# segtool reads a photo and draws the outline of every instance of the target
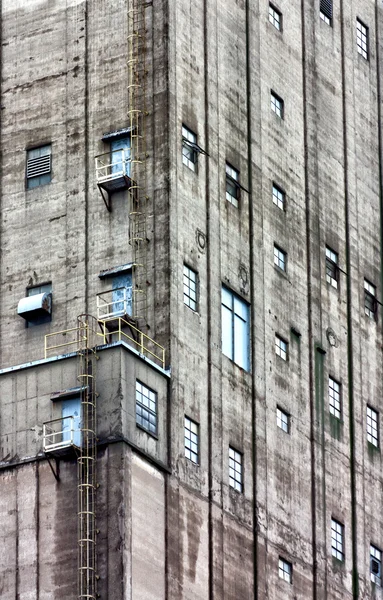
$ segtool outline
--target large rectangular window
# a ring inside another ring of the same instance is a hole
[[[183,164],[196,173],[197,170],[198,154],[197,135],[186,127],[182,125],[182,158]]]
[[[283,99],[278,96],[272,91],[271,92],[271,109],[279,118],[283,119],[284,117],[284,103]]]
[[[364,283],[364,307],[365,313],[369,318],[374,320],[376,317],[377,311],[376,290],[376,286],[372,284],[367,280],[365,278]]]
[[[193,463],[198,464],[199,462],[199,425],[195,422],[185,416],[184,433],[185,457]]]
[[[278,571],[279,577],[288,583],[292,584],[292,564],[281,557],[279,557],[279,567]]]
[[[248,372],[250,368],[249,330],[249,305],[228,289],[222,286],[222,352],[238,365]]]
[[[326,246],[326,280],[330,285],[336,289],[338,288],[339,273],[338,258],[338,254],[330,248]]]
[[[47,144],[47,145],[32,149],[27,151],[26,177],[27,187],[29,189],[47,184],[51,181],[52,155],[51,144]]]
[[[328,389],[329,403],[329,410],[332,415],[339,419],[341,418],[341,403],[340,384],[330,377],[329,378],[329,385]]]
[[[279,31],[281,31],[282,27],[282,15],[280,11],[275,8],[272,4],[269,4],[269,22]]]
[[[150,433],[155,434],[157,433],[157,394],[152,390],[140,382],[136,380],[136,423],[142,427]]]
[[[331,25],[332,21],[332,10],[333,12],[332,0],[320,0],[320,17],[323,21],[329,25]]]
[[[366,424],[367,426],[367,440],[372,444],[377,447],[379,447],[379,425],[378,412],[373,409],[369,406],[367,406]]]
[[[370,575],[371,581],[375,583],[379,588],[382,584],[382,552],[378,548],[371,544],[370,547]]]
[[[368,28],[357,18],[357,50],[360,55],[366,60],[368,60]]]
[[[345,560],[344,559],[344,526],[333,518],[331,521],[331,540],[332,556],[336,558],[341,561]]]
[[[243,482],[242,477],[243,473],[242,462],[242,454],[238,452],[233,448],[229,446],[229,478],[230,486],[239,492],[243,492]]]
[[[239,178],[239,171],[237,170],[227,163],[226,164],[226,200],[228,201],[236,207],[238,207],[239,199],[240,195]]]
[[[183,287],[184,303],[195,312],[197,309],[197,273],[185,265],[184,264],[183,283]]]

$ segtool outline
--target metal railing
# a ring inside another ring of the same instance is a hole
[[[98,320],[106,320],[115,318],[119,316],[122,317],[132,314],[132,288],[123,287],[111,290],[108,290],[97,295],[97,316]]]
[[[99,320],[102,333],[100,334],[104,339],[104,343],[107,344],[111,336],[117,337],[117,341],[124,341],[136,349],[141,354],[146,357],[151,359],[163,368],[165,367],[165,348],[156,342],[133,325],[121,317],[117,317],[115,322],[113,319],[113,329],[108,328],[110,325],[107,320]]]
[[[127,154],[123,148],[99,155],[95,157],[96,169],[96,180],[98,184],[102,183],[130,175],[131,163],[130,155]]]
[[[77,446],[78,448],[81,444],[81,434],[80,430],[75,428],[74,418],[73,416],[69,416],[56,419],[43,423],[43,446],[44,452],[50,452],[72,446]]]

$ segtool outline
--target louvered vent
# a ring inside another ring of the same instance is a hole
[[[27,179],[37,177],[51,173],[51,154],[47,154],[47,155],[34,158],[29,158],[27,162]]]
[[[320,0],[320,10],[328,19],[332,20],[332,0]]]

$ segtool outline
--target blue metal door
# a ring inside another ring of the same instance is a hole
[[[63,441],[70,441],[71,437],[71,428],[73,422],[74,436],[74,444],[80,447],[81,443],[81,401],[80,397],[67,399],[62,401],[63,434]],[[73,417],[73,421],[70,419],[65,417]]]
[[[125,313],[131,316],[132,312],[132,273],[130,272],[114,277],[113,279],[112,308],[114,313],[119,316],[123,316]],[[123,304],[126,298],[126,306]]]
[[[130,177],[131,167],[130,161],[131,155],[131,137],[111,141],[112,163],[112,173],[117,173],[121,171],[126,175]]]

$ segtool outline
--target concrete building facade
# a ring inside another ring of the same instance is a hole
[[[383,5],[381,0],[277,0],[178,0],[1,0],[0,176],[0,595],[2,600],[94,599],[133,600],[345,600],[383,597],[382,560],[383,545],[381,428],[382,394],[383,119],[382,114],[383,48]]]

